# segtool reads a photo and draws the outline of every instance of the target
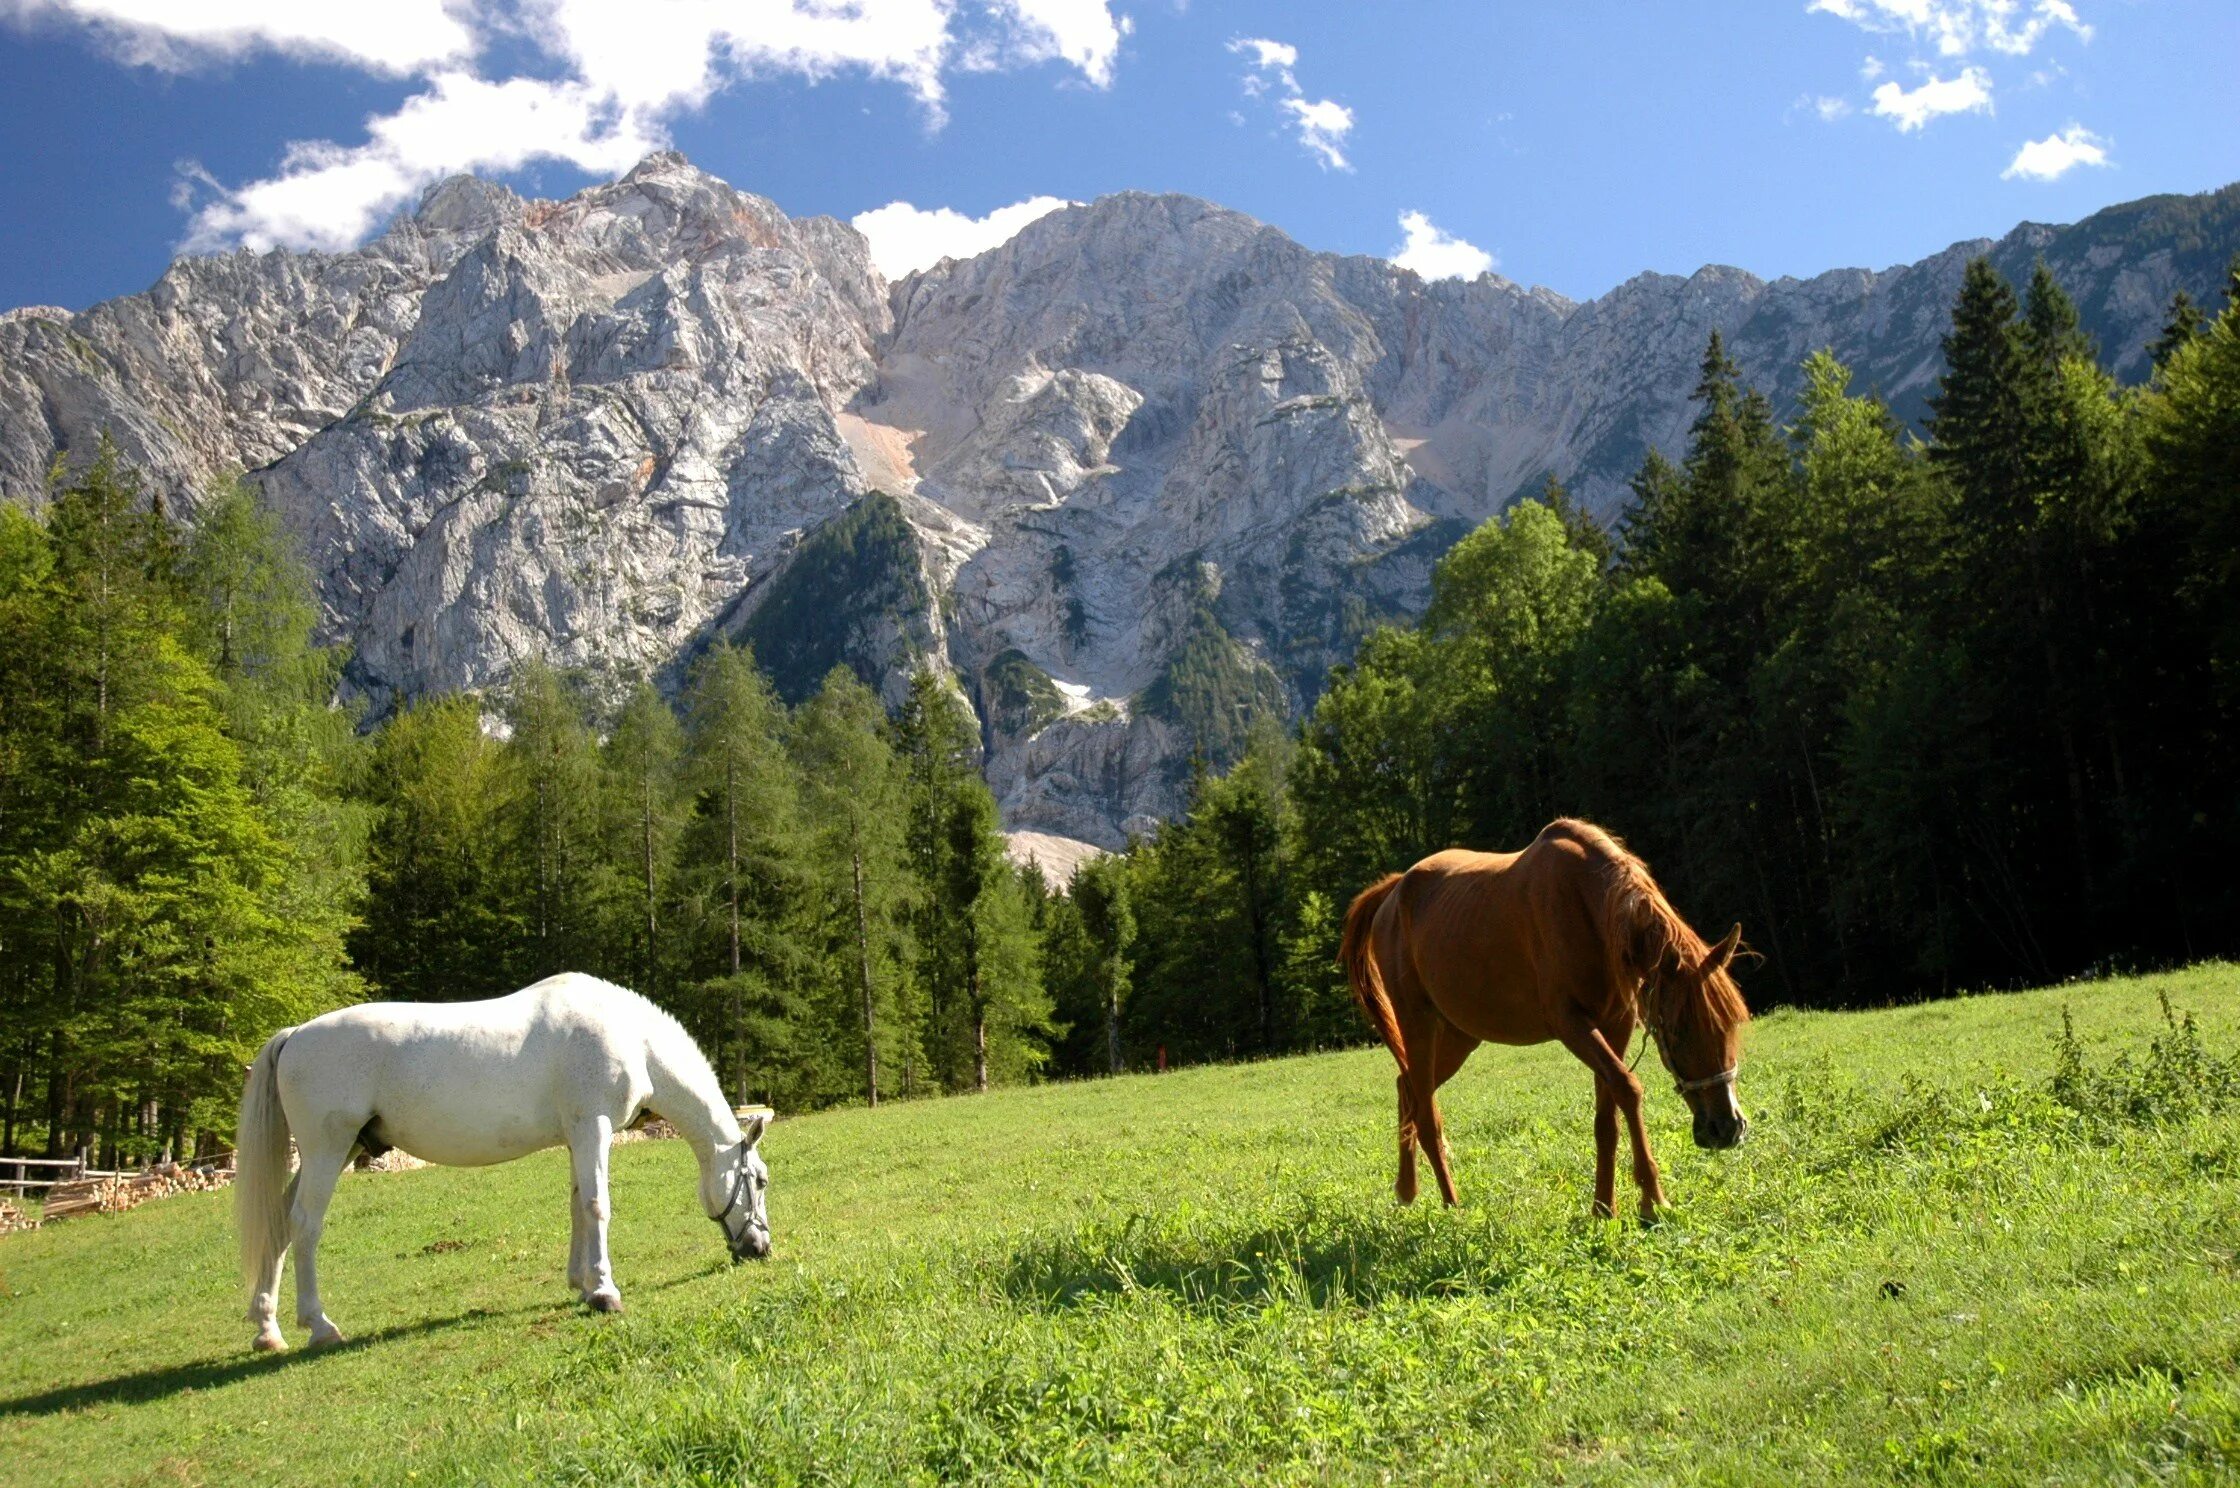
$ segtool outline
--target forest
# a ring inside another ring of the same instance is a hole
[[[1357,888],[1444,845],[1513,850],[1556,815],[1587,815],[1625,836],[1699,925],[1742,924],[1762,959],[1744,980],[1753,1005],[1863,1006],[2240,951],[2240,331],[2240,265],[2218,311],[2176,299],[2146,388],[2119,386],[2043,266],[2020,293],[1982,259],[1966,271],[1927,428],[1913,434],[1823,350],[1788,424],[1710,338],[1687,449],[1645,459],[1614,531],[1576,509],[1554,478],[1441,559],[1420,621],[1373,629],[1292,727],[1255,684],[1199,746],[1187,813],[1056,886],[1007,859],[973,712],[945,672],[922,668],[895,709],[845,665],[815,677],[808,646],[758,666],[751,632],[620,698],[535,660],[489,695],[424,697],[372,724],[340,685],[345,657],[317,643],[310,579],[280,522],[239,485],[208,493],[181,523],[112,451],[57,480],[42,513],[0,512],[0,1152],[90,1150],[105,1165],[225,1145],[244,1061],[272,1029],[356,1000],[491,997],[572,968],[642,990],[690,1027],[735,1095],[794,1109],[1348,1044],[1364,1038],[1333,960],[1339,919]],[[980,691],[1025,717],[1038,699],[995,676]]]

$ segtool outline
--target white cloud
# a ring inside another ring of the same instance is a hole
[[[1328,169],[1351,169],[1342,147],[1354,124],[1354,116],[1351,110],[1330,100],[1307,101],[1301,97],[1282,100],[1281,108],[1293,118],[1300,143]]]
[[[912,271],[932,266],[944,257],[964,258],[989,250],[1009,240],[1032,221],[1072,203],[1053,196],[1037,196],[974,218],[949,208],[922,209],[901,200],[855,215],[851,224],[869,240],[872,261],[889,280],[898,279]]]
[[[394,114],[368,120],[368,143],[350,149],[319,141],[289,145],[278,174],[223,193],[194,214],[184,248],[204,252],[237,243],[260,251],[275,246],[342,250],[362,240],[431,181],[462,170],[513,170],[535,159],[558,158],[592,174],[618,174],[661,143],[634,115],[613,110],[609,100],[589,85],[518,78],[495,84],[459,72],[434,75],[427,91],[407,99]]]
[[[473,52],[476,37],[443,0],[386,0],[379,5],[309,3],[305,0],[0,0],[0,19],[75,22],[91,27],[128,63],[181,72],[207,60],[235,58],[258,50],[353,64],[382,74],[405,74]]]
[[[2029,55],[2054,28],[2066,29],[2082,41],[2089,41],[2093,30],[2078,14],[2071,0],[1911,0],[1811,0],[1807,11],[1827,14],[1875,33],[1902,34],[1950,59],[1968,56],[1983,49],[2016,56]]]
[[[0,0],[0,19],[78,23],[106,38],[127,61],[176,70],[260,50],[341,62],[371,73],[417,77],[422,87],[395,111],[368,119],[363,143],[298,142],[288,145],[276,174],[208,197],[209,181],[182,181],[205,202],[188,224],[186,247],[343,247],[360,240],[429,183],[456,171],[513,169],[538,160],[560,160],[590,173],[613,174],[667,141],[668,123],[726,88],[776,74],[819,80],[846,73],[899,84],[918,100],[935,128],[943,121],[946,71],[1060,62],[1093,87],[1109,87],[1128,22],[1105,0],[689,0],[384,0],[378,5],[307,0]],[[498,42],[534,53],[515,75],[484,75],[475,64]]]
[[[1309,100],[1294,75],[1298,59],[1297,47],[1267,38],[1235,38],[1226,45],[1229,52],[1250,58],[1242,86],[1248,97],[1258,98],[1275,91],[1277,108],[1291,123],[1298,142],[1326,169],[1351,170],[1343,147],[1356,121],[1353,110],[1330,99]]]
[[[1491,271],[1497,263],[1493,255],[1440,229],[1421,211],[1403,211],[1398,218],[1404,237],[1403,244],[1392,254],[1392,262],[1402,268],[1414,271],[1426,279],[1470,279]]]
[[[1909,91],[1893,81],[1881,84],[1873,92],[1872,114],[1891,119],[1901,132],[1919,131],[1936,118],[1955,113],[1992,112],[1991,77],[1983,69],[1970,66],[1951,79],[1931,78]]]
[[[1853,110],[1848,100],[1836,96],[1804,94],[1799,96],[1791,111],[1807,111],[1813,113],[1823,122],[1832,123],[1847,117]]]
[[[2045,182],[2056,180],[2078,165],[2101,167],[2111,164],[2108,151],[2110,141],[2075,123],[2066,129],[2041,140],[2024,143],[2002,175],[2003,179],[2023,179]]]
[[[1287,70],[1297,67],[1298,53],[1295,46],[1264,38],[1239,38],[1229,42],[1228,49],[1233,53],[1251,53],[1255,59],[1254,64],[1257,68]]]
[[[1090,84],[1100,89],[1110,87],[1120,43],[1133,29],[1131,19],[1112,16],[1106,0],[988,0],[988,7],[1006,24],[999,35],[977,39],[959,60],[969,70],[993,70],[1003,66],[1061,60],[1075,67]]]
[[[1864,59],[1860,71],[1860,76],[1862,80],[1871,82],[1881,77],[1887,69],[1879,57],[1871,54]]]

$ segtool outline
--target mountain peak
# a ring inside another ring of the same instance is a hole
[[[520,197],[502,185],[461,173],[439,181],[425,190],[411,216],[425,229],[439,232],[482,231],[519,217],[525,207]]]

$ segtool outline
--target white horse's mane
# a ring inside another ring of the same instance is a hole
[[[731,1104],[722,1083],[698,1043],[675,1016],[639,992],[614,983],[592,978],[611,995],[627,1000],[640,1016],[650,1058],[673,1080],[692,1093],[704,1096],[710,1102],[706,1116],[715,1123],[718,1134],[734,1126]],[[681,1113],[663,1111],[674,1122]]]
[[[646,1015],[649,1047],[654,1049],[677,1078],[704,1083],[721,1093],[721,1084],[708,1060],[696,1041],[676,1017],[641,993],[609,983],[616,991],[633,1001]]]

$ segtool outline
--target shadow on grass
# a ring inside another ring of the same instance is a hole
[[[42,1415],[99,1405],[148,1403],[187,1391],[209,1389],[270,1372],[286,1370],[310,1360],[344,1355],[481,1321],[559,1309],[539,1304],[510,1309],[474,1308],[452,1316],[394,1325],[350,1338],[324,1349],[296,1348],[281,1354],[250,1353],[207,1359],[80,1384],[61,1386],[34,1394],[0,1400],[0,1417]]]
[[[1215,1311],[1293,1303],[1317,1307],[1407,1297],[1489,1294],[1507,1289],[1529,1270],[1534,1247],[1520,1246],[1490,1217],[1431,1210],[1346,1212],[1307,1206],[1283,1217],[1239,1224],[1218,1217],[1195,1221],[1137,1215],[1122,1223],[1091,1223],[1069,1233],[1034,1238],[1014,1251],[1000,1269],[999,1288],[1012,1299],[1047,1310],[1063,1310],[1104,1298],[1157,1292],[1189,1308]]]

